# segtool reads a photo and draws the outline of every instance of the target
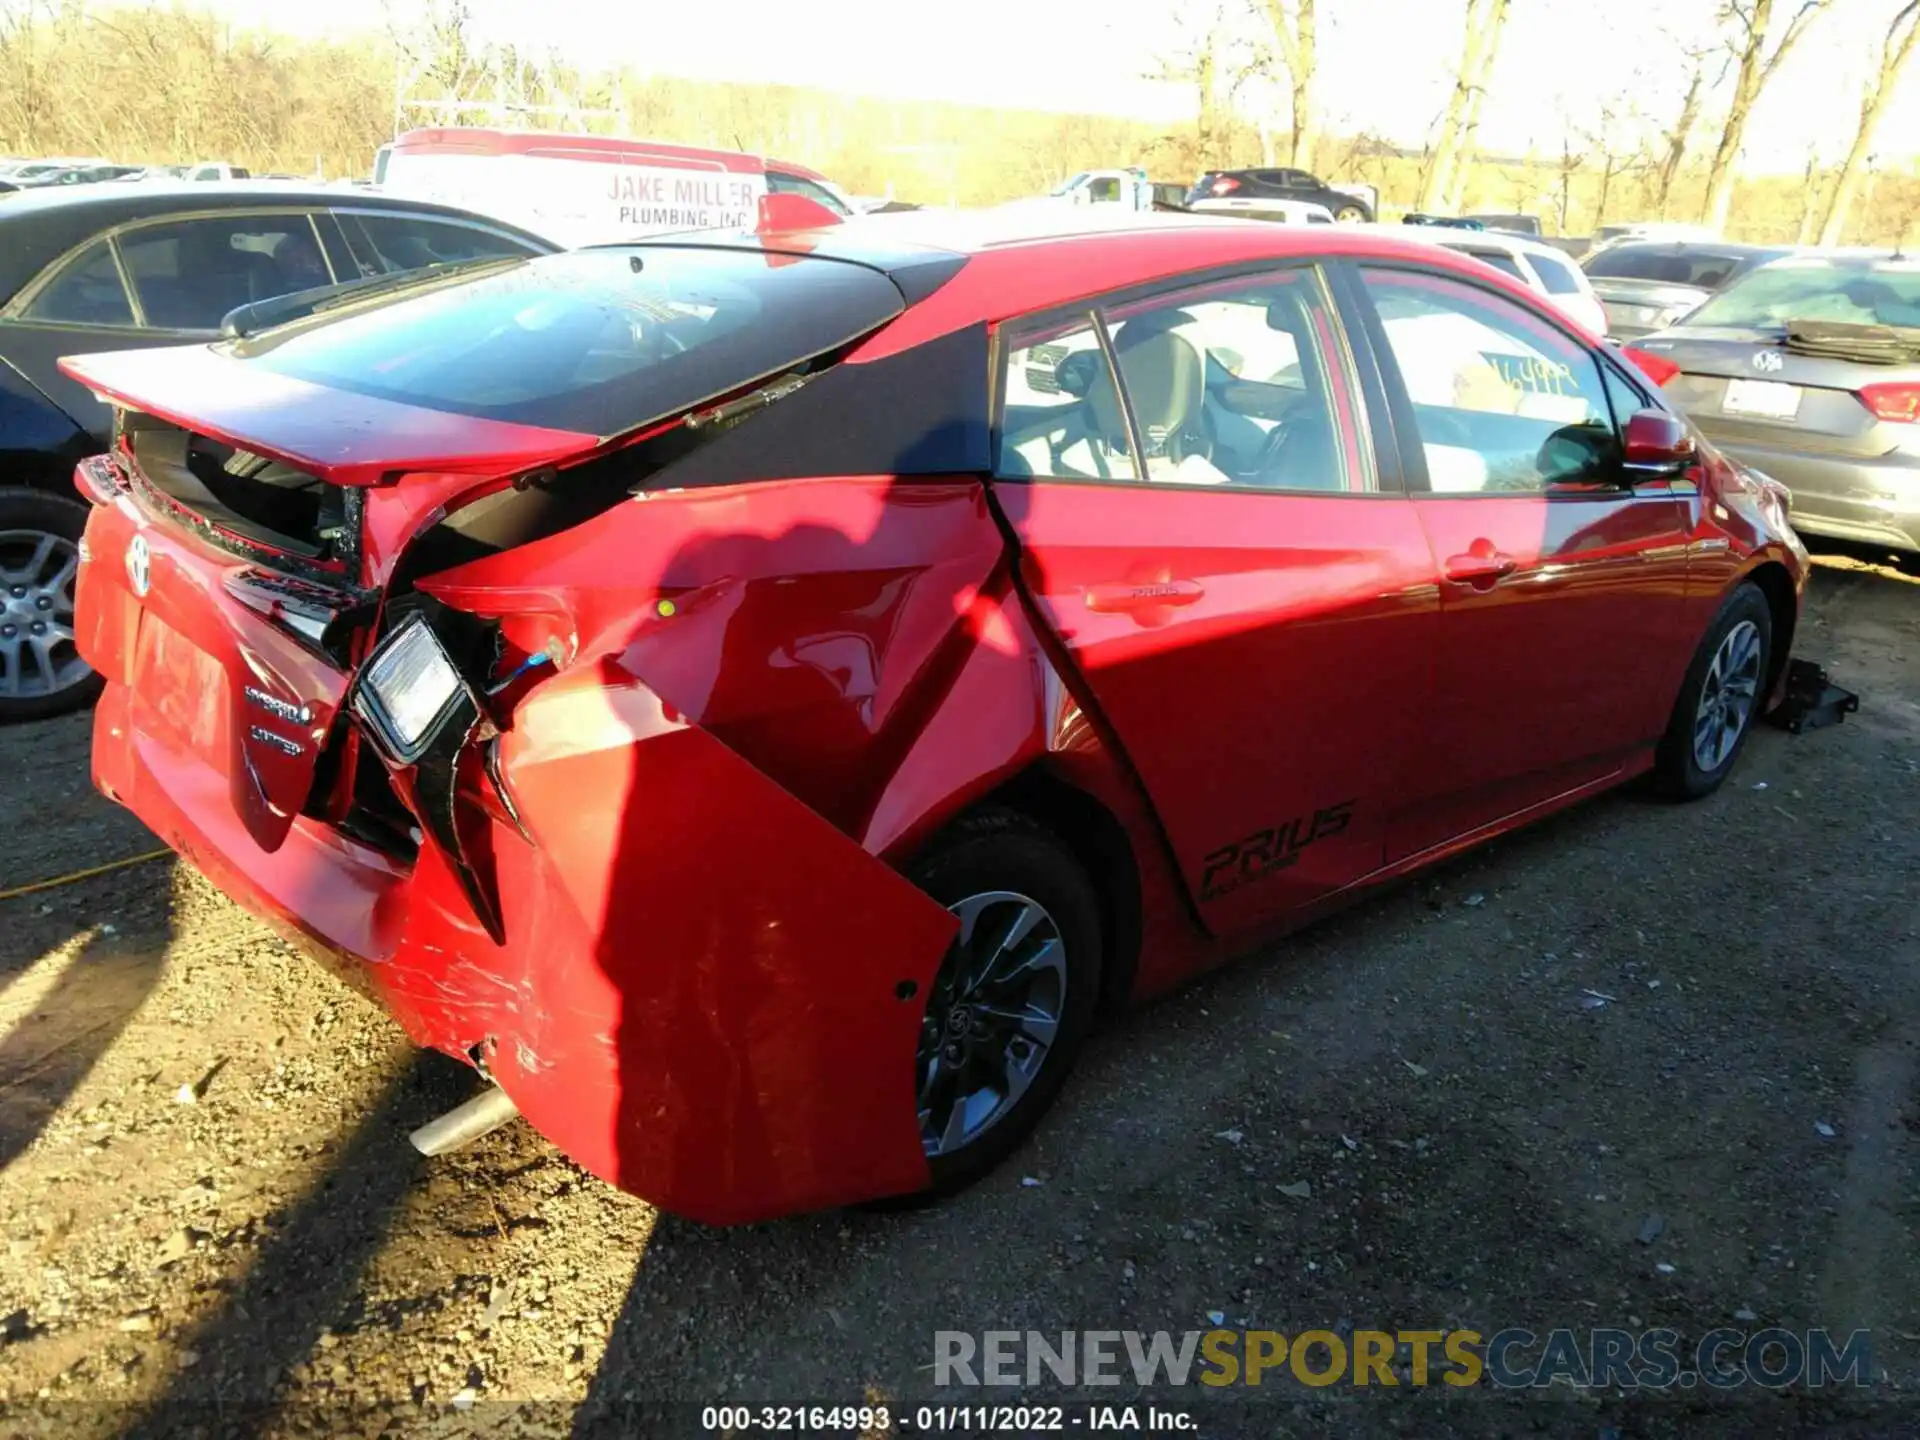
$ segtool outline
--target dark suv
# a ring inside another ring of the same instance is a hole
[[[1375,218],[1373,210],[1364,198],[1333,188],[1309,172],[1297,169],[1262,168],[1205,172],[1187,193],[1186,202],[1189,206],[1206,199],[1278,199],[1316,203],[1326,207],[1340,222],[1371,222]]]
[[[0,207],[0,721],[52,715],[88,702],[99,687],[74,645],[73,585],[86,511],[72,485],[76,461],[111,445],[110,408],[56,368],[61,356],[216,340],[226,313],[248,304],[323,287],[447,263],[551,252],[554,245],[522,230],[448,207],[324,188],[245,182],[164,185],[157,183],[61,186],[9,196]]]

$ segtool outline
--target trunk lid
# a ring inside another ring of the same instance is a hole
[[[1743,441],[1853,459],[1886,455],[1897,446],[1901,437],[1869,410],[1857,393],[1869,385],[1920,378],[1920,367],[1900,367],[1803,352],[1786,327],[1747,328],[1679,326],[1636,341],[1635,347],[1676,363],[1682,371],[1662,387],[1712,438],[1737,444]]]
[[[501,474],[551,464],[594,447],[596,436],[469,415],[338,390],[253,365],[227,348],[210,345],[148,350],[117,351],[62,359],[61,369],[112,404],[141,411],[227,445],[295,467],[331,484],[359,487],[379,485],[408,472]]]

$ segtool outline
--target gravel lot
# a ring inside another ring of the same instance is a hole
[[[437,1162],[416,1156],[405,1132],[471,1091],[458,1066],[412,1052],[394,1027],[166,859],[0,903],[0,1431],[10,1433],[659,1433],[667,1423],[619,1412],[626,1400],[903,1402],[929,1395],[935,1330],[1208,1329],[1208,1316],[1274,1329],[1553,1326],[1870,1328],[1877,1384],[1864,1396],[1640,1399],[1267,1388],[1256,1400],[1165,1392],[1212,1433],[1773,1433],[1893,1433],[1913,1420],[1920,1370],[1920,573],[1825,555],[1800,649],[1863,694],[1863,711],[1837,730],[1758,733],[1728,790],[1692,808],[1610,796],[1444,869],[1129,1017],[1097,1039],[1056,1114],[1013,1165],[958,1201],[926,1211],[838,1213],[725,1232],[664,1218],[576,1170],[520,1124]],[[151,836],[88,787],[86,718],[0,730],[0,889],[153,848]]]

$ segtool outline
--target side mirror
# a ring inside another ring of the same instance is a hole
[[[1697,453],[1692,433],[1681,418],[1663,410],[1645,409],[1631,416],[1625,429],[1623,466],[1630,484],[1646,480],[1677,477],[1696,461]]]

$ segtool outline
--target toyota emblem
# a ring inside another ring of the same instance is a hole
[[[1779,351],[1769,349],[1756,352],[1752,359],[1753,366],[1761,372],[1772,373],[1781,371],[1784,367],[1784,357]]]
[[[149,547],[143,535],[136,534],[128,546],[125,557],[126,570],[134,593],[137,597],[145,597],[149,591],[151,580]]]

